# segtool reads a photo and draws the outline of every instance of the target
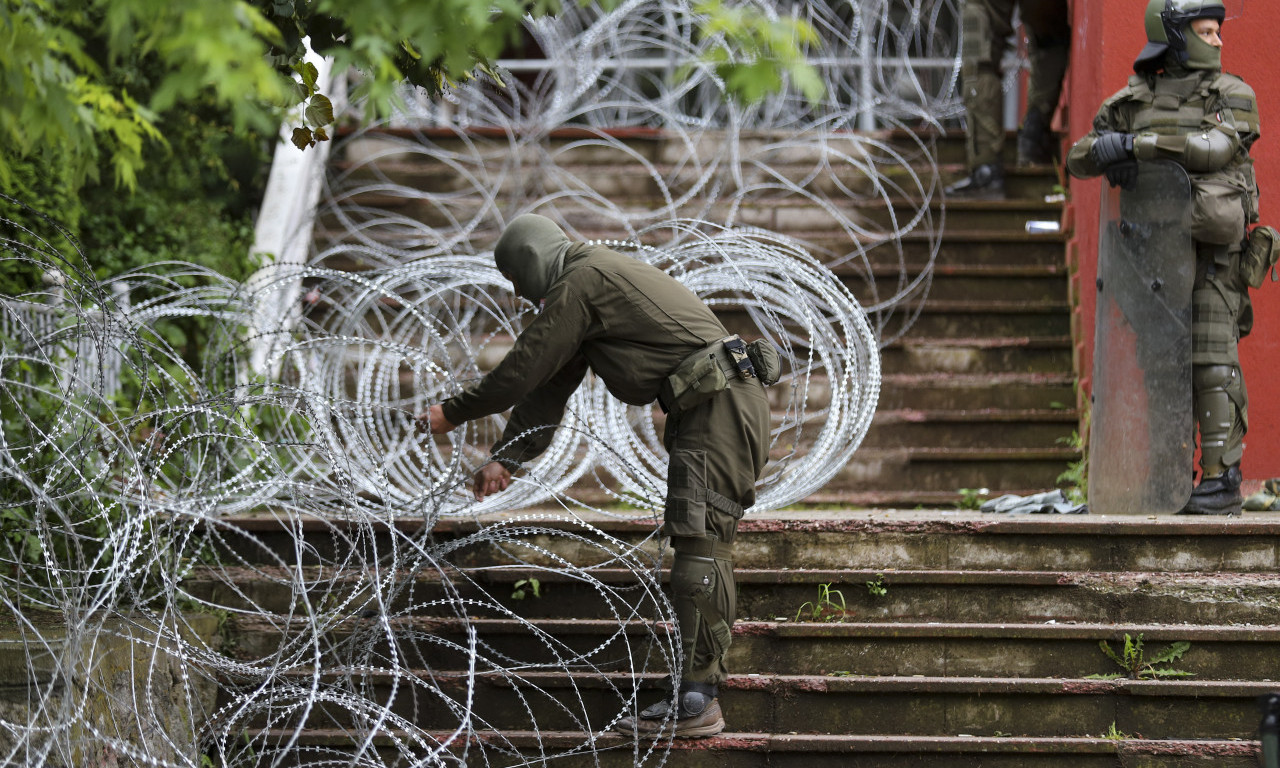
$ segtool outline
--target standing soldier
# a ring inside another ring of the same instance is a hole
[[[974,199],[1004,198],[1005,178],[1002,157],[1005,136],[1002,118],[1002,81],[1001,64],[1009,38],[1013,33],[1013,14],[1016,6],[1029,33],[1030,78],[1028,83],[1026,109],[1017,139],[1017,164],[1022,165],[1052,162],[1057,153],[1050,125],[1059,100],[1071,42],[1067,0],[965,0],[962,12],[962,85],[966,119],[966,152],[970,175],[947,188],[946,194]]]
[[[1192,197],[1189,226],[1195,252],[1195,272],[1191,300],[1191,385],[1194,416],[1200,439],[1200,478],[1181,514],[1237,515],[1241,512],[1241,460],[1247,423],[1247,397],[1237,349],[1238,340],[1251,330],[1253,314],[1240,262],[1248,225],[1258,220],[1258,192],[1249,150],[1259,135],[1259,114],[1254,91],[1238,77],[1221,71],[1221,26],[1228,17],[1222,0],[1150,0],[1144,16],[1148,42],[1137,58],[1128,85],[1104,102],[1095,118],[1092,131],[1071,147],[1066,168],[1079,179],[1105,175],[1112,186],[1134,190],[1140,163],[1162,160],[1179,164],[1191,179]]]
[[[727,677],[726,658],[737,603],[731,556],[738,520],[755,499],[755,484],[765,466],[769,445],[770,410],[763,386],[777,380],[778,354],[766,341],[748,345],[731,335],[696,294],[656,267],[597,245],[571,242],[553,220],[529,213],[515,218],[496,244],[495,263],[520,296],[543,307],[501,362],[474,387],[431,408],[418,420],[434,434],[444,434],[460,423],[514,408],[491,460],[475,476],[476,498],[507,488],[512,469],[542,453],[551,441],[551,430],[536,427],[559,424],[567,402],[590,368],[623,403],[645,406],[657,400],[667,414],[664,443],[669,455],[668,487],[662,532],[671,539],[674,556],[669,582],[683,649],[682,678],[672,697],[618,723],[623,734],[655,733],[674,724],[675,737],[708,737],[725,729],[716,686]]]

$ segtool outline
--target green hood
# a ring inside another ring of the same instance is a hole
[[[543,299],[562,272],[565,255],[572,243],[556,223],[545,217],[534,214],[525,214],[515,218],[502,234],[495,247],[495,261],[499,270],[512,278],[521,296],[535,303]]]

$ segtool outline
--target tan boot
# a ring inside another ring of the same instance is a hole
[[[615,730],[623,735],[637,737],[647,735],[671,733],[675,738],[703,738],[722,733],[725,725],[718,699],[699,692],[687,692],[680,695],[681,705],[676,717],[672,717],[672,702],[663,700],[641,711],[638,717],[632,716],[624,718],[615,726]]]

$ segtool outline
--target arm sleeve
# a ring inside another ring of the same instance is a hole
[[[491,460],[501,461],[510,467],[533,459],[542,454],[551,443],[555,426],[560,423],[568,400],[581,383],[588,367],[584,356],[578,355],[543,385],[529,393],[514,409],[499,441],[493,446]]]
[[[512,348],[499,364],[474,386],[442,403],[445,417],[454,425],[512,408],[552,380],[577,357],[590,322],[591,314],[585,302],[569,286],[561,284],[548,297],[543,310],[517,338]],[[572,392],[571,388],[561,399],[560,409]],[[580,372],[576,381],[582,381]]]
[[[1115,126],[1111,117],[1108,102],[1103,106],[1095,117],[1091,131],[1073,144],[1068,152],[1066,165],[1069,173],[1076,178],[1092,178],[1103,174],[1103,169],[1092,159],[1091,150],[1094,143],[1101,134],[1118,130]]]

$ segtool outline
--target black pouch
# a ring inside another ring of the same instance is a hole
[[[779,380],[781,373],[781,358],[779,353],[772,343],[765,339],[759,339],[747,345],[746,350],[755,370],[756,377],[766,386],[770,386]]]
[[[668,474],[668,486],[662,531],[664,536],[701,537],[706,535],[706,489],[705,452],[701,450],[687,449],[678,449],[670,455]]]

